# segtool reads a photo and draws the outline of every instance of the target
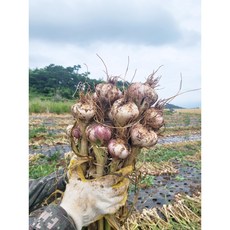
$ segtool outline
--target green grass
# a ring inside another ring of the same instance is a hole
[[[191,167],[191,166],[196,168],[200,170],[201,170],[201,161],[196,161],[195,165],[194,162],[192,162],[184,159],[180,162],[185,166]]]
[[[39,126],[41,127],[31,128],[29,130],[29,139],[36,137],[37,137],[42,133],[46,132],[46,128],[43,126]]]
[[[188,155],[188,153],[187,152],[171,149],[163,148],[159,148],[154,150],[150,150],[147,152],[145,152],[144,156],[139,157],[139,160],[149,162],[159,162],[157,163],[164,161],[169,161],[170,159],[177,158],[183,158],[183,157]]]
[[[185,179],[183,176],[177,175],[175,178],[176,181],[184,181]]]
[[[36,160],[32,162],[30,162],[29,169],[29,178],[34,179],[36,179],[48,175],[57,170],[57,165],[59,162],[60,153],[58,152],[57,152],[53,154],[53,155],[49,157],[42,155]]]
[[[190,155],[194,155],[196,152],[200,150],[201,146],[201,142],[199,141],[196,142],[186,143],[170,145],[160,146],[154,148],[146,151],[144,151],[138,156],[138,160],[142,162],[157,162],[168,161],[174,159],[181,159],[181,160],[186,156]]]
[[[155,176],[151,175],[146,175],[142,178],[141,183],[142,185],[143,183],[146,187],[150,187],[154,184],[154,180]]]
[[[175,112],[172,108],[171,110],[169,109],[165,109],[164,111],[164,115],[171,115]]]
[[[191,119],[190,121],[190,116],[191,115],[187,114],[186,115],[184,118],[184,123],[186,126],[190,125]]]
[[[71,107],[74,103],[75,102],[71,100],[67,101],[60,101],[46,100],[42,100],[38,98],[34,98],[29,101],[29,113],[55,113],[57,114],[70,113],[71,109]]]
[[[56,162],[51,162],[53,163],[46,163],[39,165],[41,164],[37,165],[34,165],[30,166],[29,171],[29,178],[36,179],[50,174],[56,170]]]
[[[166,125],[166,130],[169,126],[170,128],[173,127],[184,126],[184,128],[191,125],[196,127],[200,127],[201,125],[201,113],[197,111],[193,112],[192,111],[190,112],[184,113],[186,112],[175,112],[171,113],[170,111],[165,110],[164,113],[164,118]]]

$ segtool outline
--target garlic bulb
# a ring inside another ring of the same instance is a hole
[[[122,94],[120,90],[112,83],[100,83],[96,85],[95,90],[94,98],[96,98],[97,97],[103,104],[103,102],[111,104],[116,100],[121,97]]]
[[[157,130],[163,126],[164,124],[163,111],[161,110],[156,109],[152,107],[145,111],[144,116],[144,123],[150,126],[154,129]]]
[[[81,137],[81,133],[80,129],[78,125],[75,127],[73,126],[75,125],[68,125],[66,129],[66,133],[69,138],[72,136],[76,139],[79,139]]]
[[[125,102],[124,98],[122,98],[117,100],[113,103],[113,104],[109,113],[109,116],[112,121],[118,126],[122,126],[122,127],[128,124],[133,121],[138,117],[139,113],[138,107],[137,107],[135,103],[131,102]]]
[[[86,128],[86,135],[88,139],[92,142],[96,142],[105,143],[109,141],[111,139],[112,135],[112,131],[109,127],[99,124],[94,123],[90,125]]]
[[[130,131],[131,136],[131,140],[133,145],[135,146],[144,147],[149,147],[154,146],[157,142],[158,138],[156,133],[153,130],[149,129],[148,129],[141,124],[138,123],[131,128],[131,133]]]
[[[96,109],[94,105],[93,101],[87,100],[89,101],[80,101],[75,104],[71,107],[71,110],[74,117],[85,121],[89,121],[94,117],[96,113]]]
[[[127,145],[126,147],[124,140],[117,138],[119,139],[111,139],[109,142],[108,147],[108,151],[113,158],[118,158],[123,159],[128,158],[126,157],[130,154],[130,150],[129,152]]]
[[[130,85],[127,90],[127,96],[128,100],[135,102],[141,112],[142,112],[147,109],[157,101],[158,97],[158,96],[153,87],[146,83],[141,83],[137,82]]]
[[[79,127],[77,126],[78,127],[74,127],[72,130],[72,136],[77,139],[79,139],[81,136],[81,132]]]
[[[71,131],[74,125],[68,125],[66,129],[66,133],[68,137],[71,137]]]

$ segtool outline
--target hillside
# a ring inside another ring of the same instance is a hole
[[[165,107],[167,109],[183,109],[183,107],[181,107],[171,104],[167,103]]]

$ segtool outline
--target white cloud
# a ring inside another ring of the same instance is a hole
[[[43,9],[39,10],[39,6],[45,6],[43,5],[36,5],[36,7],[31,6],[30,23],[30,34],[31,38],[39,38],[42,40],[50,40],[60,42],[69,42],[87,46],[91,42],[100,41],[109,42],[118,41],[128,43],[137,43],[159,45],[176,42],[180,39],[182,35],[179,27],[171,12],[165,9],[160,5],[146,4],[130,4],[133,3],[128,0],[129,4],[120,1],[112,3],[99,1],[99,4],[89,5],[77,3],[70,8],[68,4],[54,5],[51,9],[49,4]],[[37,14],[38,10],[41,14]]]
[[[200,1],[196,0],[185,1],[179,0],[152,1],[148,0],[140,1],[79,1],[57,1],[32,0],[30,6],[30,68],[43,67],[52,63],[57,65],[72,66],[76,64],[81,64],[83,73],[86,69],[83,63],[87,64],[92,78],[97,78],[105,76],[103,72],[104,68],[103,64],[96,55],[98,53],[106,63],[109,73],[113,75],[124,75],[126,69],[128,55],[130,59],[129,71],[127,75],[127,80],[131,79],[136,68],[137,70],[134,81],[143,81],[152,71],[157,69],[160,65],[164,65],[157,74],[162,75],[160,84],[163,89],[158,92],[163,97],[169,97],[173,95],[177,92],[180,81],[180,73],[182,73],[183,79],[183,87],[182,91],[201,87],[200,86]],[[183,106],[200,105],[200,92],[196,92],[185,94],[174,99],[172,103]]]

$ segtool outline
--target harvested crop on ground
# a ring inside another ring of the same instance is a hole
[[[142,174],[143,175],[147,175],[145,174],[151,175],[155,175],[170,174],[174,174],[178,173],[178,169],[176,168],[175,167],[172,162],[158,162],[160,163],[152,162],[144,162],[146,163],[137,162],[136,167]]]
[[[172,204],[165,205],[159,208],[145,209],[141,212],[135,212],[127,218],[122,227],[122,230],[137,230],[135,229],[142,230],[160,230],[165,229],[163,230],[180,229],[197,229],[195,230],[201,229],[201,212],[200,214],[201,206],[201,194],[199,193],[192,196],[177,194],[175,200]]]

